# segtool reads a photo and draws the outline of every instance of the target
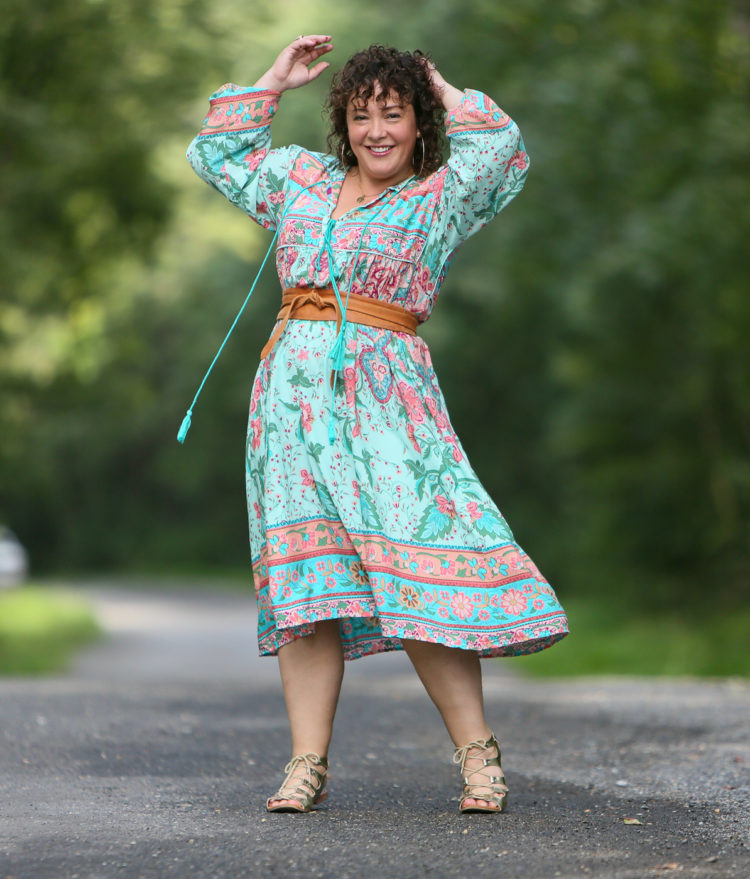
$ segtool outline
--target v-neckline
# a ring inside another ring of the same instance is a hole
[[[344,183],[347,177],[347,171],[344,172],[339,181],[335,181],[335,185],[332,189],[330,199],[334,203],[328,218],[334,222],[337,222],[355,212],[368,207],[376,203],[385,195],[400,187],[401,189],[409,178],[385,188],[382,192],[375,196],[368,202],[360,204],[356,204],[352,207],[338,216],[334,216],[337,209]]]

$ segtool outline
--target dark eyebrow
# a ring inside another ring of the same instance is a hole
[[[352,112],[368,112],[368,107],[367,103],[357,104],[352,101],[350,105]],[[381,108],[383,112],[396,109],[403,110],[405,105],[401,103],[390,103],[392,104],[382,105]]]

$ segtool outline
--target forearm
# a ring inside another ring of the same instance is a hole
[[[444,81],[443,85],[437,87],[444,110],[449,111],[457,107],[463,99],[464,94],[462,90],[458,89]]]

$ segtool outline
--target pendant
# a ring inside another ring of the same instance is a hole
[[[364,201],[366,197],[364,194],[356,198],[356,202],[361,205]]]

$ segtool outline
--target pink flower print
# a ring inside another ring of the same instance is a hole
[[[300,348],[297,352],[296,357],[301,362],[307,361],[309,358],[309,353],[308,349],[304,348]]]
[[[261,509],[257,501],[253,501],[253,508],[257,519],[260,520],[262,517]]]
[[[509,589],[502,597],[500,601],[500,606],[504,611],[512,616],[517,616],[524,612],[528,605],[528,600],[519,589]]]
[[[332,576],[328,576],[325,580],[326,586],[330,587],[328,588],[333,588],[336,584],[336,580],[337,579]]]
[[[435,500],[438,506],[440,512],[447,515],[451,518],[455,518],[457,514],[455,504],[454,502],[441,495],[436,495]]]
[[[255,381],[251,397],[250,406],[250,416],[254,415],[257,409],[258,403],[260,399],[262,390],[262,386],[260,381]]]
[[[453,444],[452,449],[452,455],[455,461],[458,463],[463,459],[463,455],[457,444]]]
[[[539,598],[538,598],[533,601],[533,606],[535,610],[542,610],[544,607],[544,603],[543,599]]]
[[[522,151],[518,151],[514,155],[507,163],[505,169],[506,173],[512,167],[514,167],[523,170],[528,166],[528,157],[526,152]]]
[[[317,577],[314,572],[309,572],[306,576],[306,582],[309,584],[313,584],[317,582]]]
[[[344,378],[344,383],[346,402],[347,407],[351,409],[355,406],[356,388],[356,372],[354,368],[350,366],[344,368],[343,374]]]
[[[352,485],[355,497],[359,498],[360,496],[360,486],[357,480],[352,480]]]
[[[451,611],[460,619],[466,619],[474,614],[474,606],[466,594],[462,593],[457,593],[452,599],[450,603]]]
[[[300,404],[302,423],[303,428],[307,434],[311,431],[313,419],[311,407],[309,403],[302,401]]]
[[[398,391],[402,401],[406,409],[409,420],[415,423],[423,423],[425,416],[424,407],[414,388],[402,381],[397,384]]]
[[[416,439],[415,432],[413,427],[411,423],[407,423],[406,430],[409,438],[413,447],[417,453],[421,453],[421,447]]]
[[[248,172],[251,172],[255,171],[263,160],[263,153],[259,151],[249,152],[243,160],[247,167]]]
[[[438,429],[442,431],[450,431],[450,426],[447,417],[441,410],[436,400],[432,396],[428,396],[425,400],[426,405],[435,422]]]
[[[358,617],[362,616],[364,613],[364,609],[359,601],[348,601],[345,607],[346,613],[351,616]]]
[[[483,609],[479,611],[478,616],[480,620],[484,621],[488,620],[490,615],[488,610],[487,609]]]
[[[280,204],[284,199],[284,194],[282,190],[277,191],[272,193],[268,195],[268,200],[271,204],[276,205]]]
[[[302,478],[303,485],[308,486],[313,486],[316,484],[314,479],[307,469],[303,469],[299,472]]]
[[[260,418],[251,419],[250,424],[250,428],[252,439],[252,449],[257,450],[260,445],[262,434],[262,430]]]
[[[473,501],[467,504],[466,509],[473,521],[482,518],[482,512],[478,508],[478,504]]]

